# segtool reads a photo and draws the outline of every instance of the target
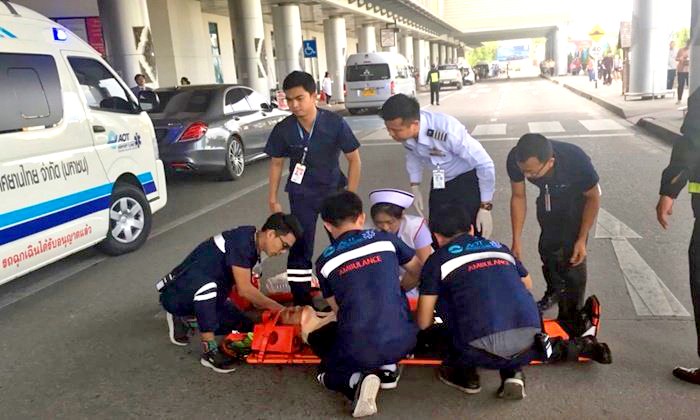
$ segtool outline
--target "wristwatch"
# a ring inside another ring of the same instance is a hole
[[[490,202],[481,202],[480,204],[480,208],[489,211],[491,211],[493,207],[493,204]]]

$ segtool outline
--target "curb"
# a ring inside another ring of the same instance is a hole
[[[576,94],[589,100],[605,108],[619,116],[623,118],[628,119],[624,109],[601,98],[597,96],[584,91],[570,85],[564,82],[554,79],[549,76],[539,75],[543,78],[560,85]]]
[[[675,128],[652,117],[642,117],[636,124],[636,125],[655,137],[671,145],[679,138],[683,136],[675,130]]]

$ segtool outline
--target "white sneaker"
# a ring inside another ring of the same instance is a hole
[[[370,374],[360,378],[360,380],[357,385],[355,396],[353,403],[353,409],[352,416],[355,418],[366,417],[377,413],[376,397],[380,388],[381,380],[376,374]]]

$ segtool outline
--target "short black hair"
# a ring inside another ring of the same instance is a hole
[[[529,133],[522,136],[515,147],[515,155],[517,162],[523,163],[534,156],[540,162],[544,162],[550,159],[553,155],[553,150],[551,142],[544,135],[537,133]]]
[[[449,203],[437,207],[436,209],[431,209],[429,224],[430,231],[435,234],[439,234],[447,238],[451,238],[460,234],[469,232],[472,218],[470,212],[462,206]]]
[[[146,76],[144,74],[138,73],[140,74],[136,74],[134,77],[135,82],[137,78],[138,79],[140,77],[144,77],[142,78],[146,79]]]
[[[373,219],[380,213],[384,213],[394,218],[399,219],[402,217],[405,209],[398,205],[391,203],[380,202],[373,205],[370,210],[371,216]]]
[[[420,120],[420,105],[415,98],[402,94],[396,94],[388,99],[384,104],[380,112],[380,115],[384,121],[388,121],[400,118],[405,122]]]
[[[288,90],[300,86],[309,93],[312,94],[316,92],[316,84],[312,75],[308,73],[301,71],[293,71],[284,78],[283,84],[283,90]]]
[[[345,190],[329,196],[323,201],[321,209],[321,217],[323,221],[331,224],[337,227],[348,221],[353,222],[363,213],[363,205],[362,201],[358,195],[350,191]]]
[[[292,233],[297,240],[302,239],[303,233],[303,229],[297,217],[291,214],[285,214],[281,212],[277,212],[268,217],[261,229],[262,231],[273,230],[275,231],[277,235],[283,236]]]

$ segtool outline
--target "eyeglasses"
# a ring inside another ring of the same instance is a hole
[[[524,174],[525,176],[529,178],[536,179],[540,178],[542,176],[542,172],[548,164],[549,160],[546,160],[541,166],[536,173],[535,173],[531,175],[527,173]]]
[[[291,245],[284,241],[281,236],[277,236],[277,237],[280,241],[282,244],[282,248],[283,250],[287,250],[291,248]]]

